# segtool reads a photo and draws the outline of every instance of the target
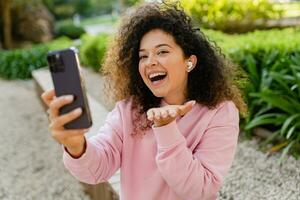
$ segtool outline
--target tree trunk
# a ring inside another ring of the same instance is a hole
[[[3,45],[5,49],[9,49],[12,48],[12,32],[11,15],[11,0],[1,0],[1,6],[2,10],[1,10],[3,22],[3,34],[4,40]]]

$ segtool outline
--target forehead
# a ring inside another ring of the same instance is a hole
[[[146,33],[142,38],[140,44],[140,49],[148,49],[155,48],[157,45],[162,44],[167,44],[173,47],[177,46],[173,37],[173,36],[159,29],[155,29]]]

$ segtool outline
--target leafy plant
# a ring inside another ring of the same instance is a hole
[[[85,29],[79,26],[74,25],[71,21],[66,21],[65,23],[61,23],[56,25],[55,32],[57,33],[55,33],[57,37],[62,36],[66,36],[72,39],[76,39],[81,38],[79,37],[85,33]]]
[[[250,0],[243,0],[242,2],[238,0],[183,0],[182,3],[186,11],[197,21],[204,27],[209,28],[220,30],[227,32],[246,32],[255,29],[256,24],[259,20],[263,22],[268,19],[273,18],[279,18],[282,14],[283,11],[278,8],[275,10],[274,5],[267,0],[258,0],[254,1]]]
[[[290,60],[289,64],[279,71],[274,71],[270,70],[265,73],[265,77],[270,81],[268,87],[264,87],[257,92],[250,93],[250,95],[253,99],[253,102],[259,102],[261,103],[258,111],[251,119],[245,127],[246,131],[259,126],[269,125],[270,124],[277,128],[274,134],[276,134],[276,138],[280,138],[287,142],[281,158],[281,162],[286,154],[294,147],[300,144],[300,70],[300,52],[298,52],[290,56]]]
[[[31,72],[36,69],[47,66],[46,56],[49,50],[55,50],[68,47],[73,43],[69,39],[65,38],[61,38],[55,41],[45,44],[36,45],[31,48],[11,50],[9,51],[0,51],[0,76],[7,79],[26,79],[31,77]]]
[[[97,71],[100,69],[103,58],[105,54],[106,50],[107,43],[109,39],[109,36],[105,34],[102,34],[97,36],[85,35],[81,38],[82,40],[82,45],[80,49],[80,56],[82,64],[92,68]]]
[[[297,157],[300,149],[299,132],[300,117],[298,116],[299,110],[299,70],[300,60],[299,56],[300,52],[300,32],[298,28],[290,29],[259,31],[251,33],[239,35],[229,35],[209,30],[205,30],[206,35],[210,38],[216,41],[226,55],[228,56],[247,73],[248,81],[243,88],[243,92],[248,106],[249,114],[247,118],[241,120],[241,128],[250,138],[253,134],[252,130],[256,127],[263,127],[270,130],[273,134],[262,144],[273,144],[272,150],[282,148],[284,148],[281,160],[283,160],[285,154],[290,153]],[[244,78],[240,76],[239,79]]]

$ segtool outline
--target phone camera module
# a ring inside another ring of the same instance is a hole
[[[62,57],[61,58],[60,54],[51,54],[53,55],[49,55],[47,58],[50,68],[51,72],[63,72],[64,70],[64,65]]]

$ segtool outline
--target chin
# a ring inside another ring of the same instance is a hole
[[[160,98],[164,97],[165,95],[159,92],[157,92],[151,91],[154,96]]]

